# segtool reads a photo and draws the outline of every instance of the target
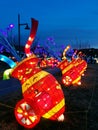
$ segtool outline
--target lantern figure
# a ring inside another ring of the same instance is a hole
[[[78,58],[74,59],[70,62],[69,63],[66,59],[61,62],[58,66],[62,71],[62,83],[67,86],[71,85],[72,84],[78,84],[79,86],[81,78],[81,77],[86,69],[87,68],[87,64],[85,60],[82,60],[81,58]]]
[[[22,85],[22,91],[24,99],[17,103],[15,110],[15,115],[18,122],[22,125],[27,128],[31,128],[35,126],[39,121],[41,117],[42,117],[53,120],[60,120],[60,118],[64,112],[65,110],[65,101],[63,92],[60,85],[56,79],[49,73],[40,69],[38,66],[38,63],[39,59],[37,58],[32,57],[28,57],[21,62],[17,64],[17,65],[13,70],[11,74],[12,77],[17,78],[19,79]]]
[[[45,59],[41,60],[40,65],[41,68],[48,67],[56,67],[59,63],[60,62],[56,59],[52,57],[50,58],[43,58]]]
[[[15,66],[11,71],[11,76],[20,80],[22,89],[23,99],[16,104],[15,111],[15,116],[17,120],[19,123],[20,124],[26,128],[32,128],[39,123],[41,117],[53,120],[63,121],[64,120],[64,116],[63,114],[66,109],[64,94],[62,90],[61,86],[54,76],[48,72],[41,69],[42,68],[48,66],[52,66],[55,62],[57,63],[54,58],[53,58],[50,60],[46,60],[43,65],[43,61],[40,69],[40,59],[35,56],[30,50],[31,45],[34,40],[35,35],[37,30],[38,22],[37,20],[31,19],[32,24],[34,24],[31,30],[30,35],[28,39],[27,43],[25,47],[25,51],[27,58],[24,59]],[[67,60],[65,56],[64,56],[61,62],[58,64],[57,65],[57,66],[62,72],[62,83],[67,86],[73,84],[77,83],[80,84],[81,76],[84,72],[87,66],[86,62],[80,58],[72,59],[71,63]],[[66,51],[71,47],[69,45],[65,50],[63,54],[64,55],[65,55]]]

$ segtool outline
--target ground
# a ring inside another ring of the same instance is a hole
[[[98,101],[97,103],[98,95],[98,73],[98,64],[89,64],[87,69],[84,74],[85,74],[82,78],[82,82],[81,86],[74,86],[66,87],[62,85],[62,88],[64,93],[67,110],[64,112],[65,118],[64,122],[58,122],[47,120],[42,118],[38,125],[31,130],[55,130],[53,129],[60,130],[98,130],[98,109],[97,111],[98,105]],[[6,104],[6,106],[2,106],[2,104],[0,104],[0,130],[27,130],[19,125],[16,120],[14,116],[14,108],[15,102],[17,99],[14,99],[14,102],[12,99],[10,103]],[[19,99],[20,97],[17,98]],[[1,66],[0,68],[1,70]]]

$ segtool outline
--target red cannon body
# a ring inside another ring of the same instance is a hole
[[[82,74],[83,74],[87,67],[87,65],[86,61],[80,58],[75,58],[77,59],[74,59],[70,62],[67,61],[67,59],[63,60],[59,65],[58,67],[61,69],[62,73],[62,83],[67,86],[71,85],[72,84],[81,84],[81,82],[80,82]]]
[[[40,120],[41,116],[42,117],[53,120],[60,120],[64,119],[63,112],[64,114],[65,108],[65,100],[63,92],[60,85],[56,79],[49,73],[40,69],[38,66],[38,58],[30,57],[25,59],[16,66],[13,70],[11,76],[15,78],[17,78],[21,81],[22,87],[23,99],[17,103],[15,110],[15,115],[18,122],[22,125],[27,128],[31,128],[35,126]]]

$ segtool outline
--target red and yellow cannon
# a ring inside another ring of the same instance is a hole
[[[71,47],[69,46],[67,46],[64,51],[63,55],[64,55],[62,59],[63,59],[58,66],[61,70],[62,72],[62,83],[66,86],[74,85],[75,84],[80,85],[81,83],[81,77],[84,73],[85,69],[86,71],[87,65],[86,61],[79,57],[75,58],[72,56],[72,60],[69,62],[65,56],[66,51]]]
[[[87,64],[88,63],[84,62],[86,61],[79,58],[75,59],[68,64],[62,71],[62,76],[63,74],[62,79],[62,83],[67,86],[71,85],[71,84],[75,85],[73,84],[79,84],[77,85],[81,84],[81,77],[85,70],[86,70]]]
[[[27,128],[31,128],[35,126],[40,120],[41,116],[42,117],[53,120],[64,120],[64,118],[63,114],[65,110],[65,100],[63,92],[60,85],[56,79],[49,73],[40,69],[38,66],[38,58],[32,56],[25,59],[16,66],[13,70],[11,74],[12,77],[17,78],[20,80],[22,87],[23,99],[16,104],[15,111],[15,116],[18,122],[23,126]]]
[[[23,99],[19,100],[15,107],[15,116],[18,122],[18,123],[27,128],[32,128],[39,122],[41,117],[53,120],[59,120],[57,121],[64,120],[64,116],[63,114],[65,110],[65,100],[63,92],[61,86],[53,75],[48,72],[43,70],[39,67],[39,63],[40,59],[30,52],[30,48],[35,36],[37,29],[38,23],[39,22],[34,19],[31,19],[32,25],[30,35],[28,39],[27,43],[25,47],[25,52],[27,57],[18,63],[17,64],[11,71],[10,74],[10,76],[19,80],[21,84],[22,90]]]
[[[30,47],[34,39],[36,32],[38,24],[38,21],[31,19],[33,24],[33,26],[31,29],[30,35],[28,39],[27,43],[25,47],[25,51],[27,58],[26,58],[17,64],[17,65],[13,70],[11,73],[11,76],[20,80],[22,87],[23,99],[16,104],[15,111],[15,116],[18,122],[23,126],[27,128],[32,128],[39,122],[41,117],[53,120],[59,120],[57,121],[64,120],[64,116],[63,114],[65,110],[65,100],[63,92],[61,86],[58,82],[53,75],[41,69],[39,66],[40,59],[30,52]]]

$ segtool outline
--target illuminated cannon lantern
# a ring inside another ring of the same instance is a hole
[[[49,73],[40,69],[37,65],[38,63],[38,58],[30,57],[25,59],[22,62],[18,63],[18,64],[13,70],[11,76],[19,79],[22,85],[22,87],[23,99],[16,104],[15,112],[15,116],[18,122],[23,126],[27,128],[31,128],[35,126],[40,120],[41,116],[42,117],[53,120],[64,120],[64,118],[63,114],[65,110],[65,101],[63,92],[60,85],[54,77]]]
[[[60,62],[56,59],[52,57],[48,58],[43,58],[45,59],[41,60],[40,65],[41,68],[48,67],[56,67],[59,63]]]
[[[85,69],[86,71],[87,65],[86,61],[79,57],[75,58],[74,59],[75,54],[76,56],[77,50],[75,51],[72,57],[72,60],[70,61],[68,61],[65,55],[66,55],[66,53],[70,47],[71,46],[67,46],[64,50],[63,54],[62,61],[59,63],[58,68],[60,68],[62,72],[62,82],[65,86],[69,86],[73,84],[74,85],[75,84],[80,85],[81,83],[81,77],[84,73]]]
[[[82,76],[87,67],[87,65],[86,61],[81,59],[82,58],[75,58],[77,59],[73,59],[72,61],[68,63],[66,59],[59,64],[61,65],[57,66],[62,70],[62,83],[67,86],[71,85],[71,84],[75,85],[74,84],[80,85],[81,83],[80,79],[81,81],[81,76]]]

